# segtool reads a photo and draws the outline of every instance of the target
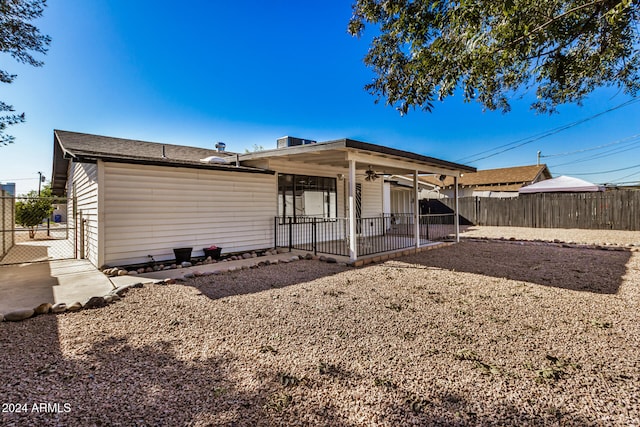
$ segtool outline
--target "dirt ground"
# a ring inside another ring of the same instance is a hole
[[[123,300],[101,309],[38,317],[19,323],[0,322],[0,393],[3,410],[0,425],[334,425],[342,426],[455,425],[640,425],[640,252],[566,248],[557,245],[472,240],[358,269],[308,260],[198,278],[176,285],[150,285],[130,291]],[[58,403],[60,411],[33,412],[33,403]],[[3,404],[25,403],[28,411],[18,412]]]

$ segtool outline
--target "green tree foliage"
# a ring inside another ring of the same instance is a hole
[[[38,29],[29,22],[42,16],[43,11],[47,0],[0,0],[0,52],[7,53],[19,62],[36,67],[42,66],[44,64],[32,56],[30,52],[46,53],[50,40],[50,36],[42,35]],[[11,125],[24,122],[26,116],[22,113],[4,115],[0,116],[0,147],[14,142],[14,137],[5,133],[6,128]],[[0,68],[0,82],[10,84],[17,76]],[[0,101],[0,112],[15,112],[13,106]]]
[[[34,190],[30,192],[23,198],[15,203],[15,219],[16,223],[29,229],[29,237],[33,239],[40,224],[53,213],[54,209],[53,205],[56,199],[52,195],[50,186],[45,186],[42,190],[40,195]]]
[[[640,9],[639,0],[468,0],[448,1],[426,0],[356,0],[348,30],[353,36],[363,35],[366,25],[374,25],[378,30],[363,61],[375,72],[375,79],[364,87],[379,100],[383,98],[405,115],[409,109],[421,108],[431,112],[435,102],[460,92],[466,102],[474,100],[490,110],[510,111],[509,100],[535,88],[537,99],[531,107],[539,112],[554,112],[559,104],[580,102],[597,87],[613,86],[632,96],[636,96],[640,85],[638,73],[640,62],[638,29]]]

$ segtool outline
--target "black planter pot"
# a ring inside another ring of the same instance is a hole
[[[222,248],[211,249],[203,248],[205,258],[206,257],[210,257],[213,259],[219,259],[221,255],[221,252]]]
[[[175,248],[173,249],[175,256],[177,265],[183,262],[190,262],[191,260],[192,247],[187,247],[189,248]]]

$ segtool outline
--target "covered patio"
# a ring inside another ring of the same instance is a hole
[[[274,219],[274,234],[275,246],[346,256],[352,261],[364,256],[424,246],[447,237],[458,242],[459,236],[457,197],[457,180],[463,172],[474,172],[475,168],[414,153],[348,139],[288,147],[245,154],[239,158],[243,165],[275,170],[279,174],[278,214]],[[418,176],[454,177],[456,201],[453,215],[420,215]],[[413,181],[410,210],[392,203],[391,188],[384,183],[384,178],[393,175],[405,176]],[[317,191],[304,193],[304,181],[330,177],[335,184],[335,191]],[[318,210],[313,212],[308,207],[317,199]],[[315,171],[317,176],[308,176]]]
[[[356,234],[355,244],[357,257],[368,256],[410,248],[417,248],[431,244],[436,241],[455,240],[457,231],[454,214],[436,215],[419,215],[419,228],[418,245],[416,245],[415,228],[412,214],[389,214],[370,218],[356,218],[356,230],[363,231]],[[300,250],[317,254],[326,254],[351,257],[351,240],[349,232],[348,218],[327,219],[311,217],[296,218],[288,217],[283,221],[281,217],[275,217],[275,246],[292,250]]]

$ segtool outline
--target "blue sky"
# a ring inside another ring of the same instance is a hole
[[[532,94],[513,100],[511,113],[483,112],[481,105],[454,97],[437,104],[434,113],[415,111],[403,117],[362,90],[373,76],[363,63],[371,30],[361,40],[348,35],[346,29],[351,13],[351,1],[299,2],[278,0],[234,2],[188,0],[183,2],[103,0],[50,1],[43,18],[35,24],[53,40],[42,68],[23,66],[5,55],[1,67],[19,75],[12,85],[3,85],[1,99],[27,115],[27,122],[8,129],[17,138],[14,144],[0,148],[0,182],[16,181],[18,194],[37,187],[38,170],[51,177],[53,129],[59,129],[151,141],[213,148],[216,141],[225,141],[228,150],[241,152],[256,145],[274,149],[278,137],[289,135],[321,141],[346,137],[470,164],[479,169],[535,164],[538,149],[544,156],[611,144],[596,150],[544,159],[555,176],[568,173],[597,183],[640,180],[640,102],[636,102],[559,133],[476,162],[467,163],[475,154],[581,120],[630,100],[616,89],[602,89],[592,95],[582,106],[562,106],[558,115],[538,115],[529,109]]]

